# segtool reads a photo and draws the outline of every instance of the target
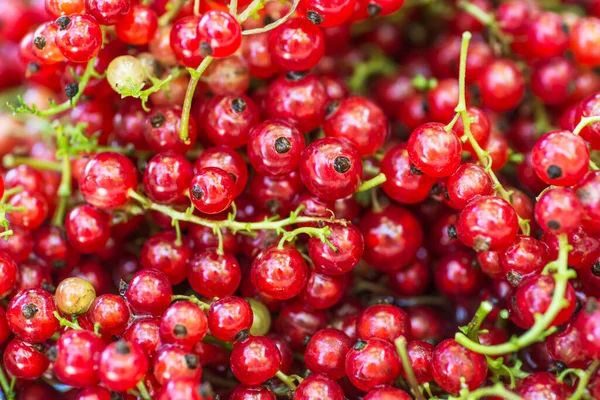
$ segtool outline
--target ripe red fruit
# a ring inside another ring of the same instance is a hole
[[[203,57],[210,56],[218,58],[222,57],[226,57],[234,53],[241,46],[242,35],[240,25],[232,15],[226,12],[218,10],[211,10],[201,16],[198,22],[197,28],[197,32],[200,43],[200,53]]]
[[[131,4],[131,0],[85,0],[85,11],[96,19],[101,25],[114,25],[124,18],[127,13],[129,12]]]
[[[193,205],[201,212],[207,214],[217,214],[225,210],[230,206],[234,199],[235,191],[235,183],[230,174],[220,168],[212,167],[207,167],[198,171],[189,184],[189,195]]]
[[[235,377],[242,383],[246,385],[258,385],[275,376],[280,367],[281,359],[280,352],[274,343],[269,339],[265,337],[255,336],[250,336],[244,340],[235,343],[232,350],[230,358],[231,369]]]
[[[162,315],[159,330],[160,336],[163,343],[174,344],[179,345],[186,349],[190,349],[197,343],[203,339],[207,331],[208,325],[206,316],[201,308],[196,304],[189,301],[178,301],[169,306]]]
[[[57,21],[59,28],[55,39],[57,47],[67,60],[78,63],[86,62],[97,56],[101,49],[103,38],[103,34],[99,24],[93,17],[86,15],[61,16]]]
[[[53,314],[57,309],[54,299],[50,293],[42,289],[35,288],[25,290],[18,293],[12,298],[6,309],[6,317],[10,330],[21,339],[33,343],[38,343],[43,342],[52,336],[58,330],[60,326],[58,321]]]
[[[447,339],[436,345],[432,359],[432,371],[435,382],[444,390],[453,394],[458,394],[461,389],[461,378],[469,389],[473,390],[480,386],[486,379],[488,368],[485,356],[474,352],[465,348],[452,339]]]
[[[444,125],[440,123],[428,123],[418,127],[410,135],[407,147],[409,158],[418,171],[426,175],[437,178],[451,175],[459,167],[462,155],[462,150],[461,141],[452,130],[446,130]]]
[[[35,345],[14,338],[11,342],[9,342],[4,350],[3,359],[4,366],[10,375],[20,379],[29,380],[37,379],[42,376],[47,369],[50,363],[45,354],[37,349]]]
[[[321,29],[304,18],[297,17],[288,20],[275,29],[271,31],[269,38],[269,51],[273,60],[281,66],[285,71],[306,71],[316,66],[323,56],[325,51],[325,42]]]
[[[110,344],[102,351],[99,366],[99,373],[101,382],[109,389],[115,391],[124,392],[134,388],[143,378],[148,368],[148,360],[142,349],[136,345],[122,340]]]
[[[357,323],[357,335],[359,339],[366,340],[373,338],[377,338],[385,340],[393,344],[395,339],[401,336],[410,339],[410,321],[406,312],[399,308],[392,305],[375,305],[367,308],[362,312]]]
[[[326,328],[319,331],[312,336],[306,347],[304,355],[307,368],[313,373],[318,374],[323,374],[334,380],[342,378],[346,375],[344,364],[346,356],[352,346],[352,342],[346,334],[339,330],[330,328]]]
[[[99,363],[101,354],[105,347],[104,342],[96,335],[92,331],[78,330],[69,330],[61,335],[56,344],[56,358],[53,363],[55,375],[64,384],[76,387],[83,387],[97,384],[99,381]]]
[[[68,214],[65,223],[65,230],[70,244],[77,250],[83,253],[94,253],[104,248],[110,236],[111,231],[109,214],[108,214],[89,205],[83,205],[73,208]]]
[[[393,345],[386,341],[377,338],[373,338],[366,341],[359,340],[348,354],[345,363],[345,370],[350,381],[354,386],[363,391],[368,391],[376,386],[390,384],[397,379],[400,373],[401,365],[396,349]]]
[[[250,270],[252,282],[259,293],[278,300],[283,300],[290,299],[300,293],[306,284],[308,279],[308,268],[305,261],[299,251],[292,247],[284,247],[280,249],[276,246],[272,246],[262,251],[253,262]]]
[[[588,171],[589,165],[589,151],[586,143],[580,136],[575,135],[568,131],[554,131],[542,136],[536,143],[532,150],[532,162],[538,176],[545,182],[550,185],[559,186],[572,186],[578,183]]]
[[[251,328],[253,320],[253,313],[251,308],[247,301],[238,297],[230,296],[218,300],[211,305],[208,314],[208,327],[212,335],[220,340],[232,342],[235,341],[239,334],[243,334]]]

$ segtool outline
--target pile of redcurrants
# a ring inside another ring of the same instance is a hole
[[[600,0],[0,0],[0,98],[9,107],[0,112],[0,400],[276,400],[477,400],[600,400],[600,167]]]

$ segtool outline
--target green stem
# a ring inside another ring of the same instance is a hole
[[[592,375],[600,366],[600,361],[594,361],[588,368],[586,371],[582,371],[578,374],[579,380],[578,384],[575,391],[568,400],[579,400],[584,394],[590,379]]]
[[[164,14],[159,17],[158,22],[159,26],[165,26],[169,24],[179,13],[185,2],[185,0],[172,0],[167,6]]]
[[[75,319],[75,322],[70,321],[65,318],[62,317],[58,311],[54,311],[53,314],[55,318],[59,321],[60,325],[61,326],[65,326],[70,328],[74,330],[82,330],[82,329],[78,322]]]
[[[484,397],[488,397],[497,396],[502,398],[506,400],[523,400],[521,397],[506,389],[502,383],[498,383],[491,387],[487,387],[478,389],[472,392],[467,392],[461,395],[458,399],[465,400],[476,400]],[[455,397],[451,397],[448,399],[456,399]]]
[[[202,310],[206,311],[210,309],[210,305],[204,302],[203,302],[196,297],[192,295],[188,296],[184,295],[173,295],[172,297],[172,301],[182,300],[191,302],[199,306]]]
[[[466,327],[467,331],[466,335],[471,341],[479,343],[479,332],[481,325],[489,313],[492,311],[493,307],[491,303],[487,301],[483,301],[480,305],[474,316]]]
[[[589,117],[583,117],[573,131],[573,134],[578,135],[580,134],[581,130],[582,130],[587,126],[593,123],[595,123],[600,122],[600,116],[591,116]]]
[[[209,56],[208,55],[201,63],[196,70],[188,69],[191,75],[186,92],[182,112],[180,128],[180,138],[187,143],[189,143],[189,125],[191,108],[196,88],[202,75],[206,70],[214,58]]]
[[[292,390],[295,390],[297,387],[292,378],[280,371],[276,372],[276,377]]]
[[[55,226],[62,226],[63,224],[67,206],[69,198],[71,194],[71,163],[67,153],[67,151],[65,151],[62,157],[61,164],[62,173],[60,185],[58,190],[59,200],[56,210],[53,217],[52,224]]]
[[[14,400],[15,398],[15,394],[11,388],[11,386],[8,381],[5,373],[3,368],[1,366],[0,369],[0,385],[4,393],[7,400]]]
[[[130,190],[129,197],[139,202],[144,208],[154,210],[162,213],[180,221],[186,221],[195,224],[211,228],[214,230],[219,229],[227,229],[233,232],[243,231],[266,230],[274,230],[283,233],[283,228],[287,226],[299,223],[324,222],[331,222],[335,220],[327,218],[323,218],[303,216],[298,215],[299,210],[297,210],[288,217],[280,220],[268,220],[256,222],[241,222],[228,219],[218,221],[200,218],[190,213],[176,211],[171,207],[154,203],[133,190]],[[344,223],[343,219],[336,222]]]
[[[567,237],[564,233],[558,236],[559,242],[559,252],[557,260],[552,262],[556,267],[556,271],[554,275],[555,285],[551,302],[547,310],[543,315],[536,319],[534,325],[526,332],[522,336],[514,337],[506,343],[496,345],[486,346],[475,342],[462,333],[458,333],[454,336],[457,342],[467,348],[478,353],[488,355],[498,355],[515,353],[519,350],[531,344],[545,339],[547,335],[547,330],[561,310],[566,306],[564,297],[569,279],[573,279],[576,275],[573,271],[568,269],[568,255],[570,248]]]
[[[229,13],[232,15],[236,15],[237,13],[238,0],[230,0]]]
[[[220,346],[230,351],[233,349],[233,343],[229,342],[226,342],[216,338],[215,337],[210,335],[206,335],[202,340],[202,342],[206,343],[215,344]]]
[[[142,399],[147,400],[151,400],[151,397],[146,387],[143,378],[136,386],[139,392]]]
[[[386,75],[394,73],[397,69],[397,65],[386,57],[382,52],[374,52],[366,62],[360,63],[355,67],[352,75],[348,81],[348,85],[351,91],[357,93],[366,90],[366,83],[369,78],[375,75],[379,75],[381,74]]]
[[[400,336],[395,340],[395,344],[396,348],[401,360],[403,368],[406,374],[412,392],[416,400],[425,400],[422,390],[418,383],[407,352],[406,346],[407,342],[405,336]]]
[[[243,31],[241,35],[247,36],[255,34],[263,33],[268,32],[276,28],[281,25],[289,19],[294,13],[300,1],[301,0],[294,0],[292,5],[288,13],[284,16],[278,20],[261,28],[252,29]],[[251,10],[254,2],[238,17],[238,21],[243,22],[255,11],[253,10],[247,14],[248,10]],[[258,1],[262,3],[261,0]]]
[[[384,173],[380,173],[372,179],[362,182],[360,186],[358,187],[357,192],[364,192],[376,187],[384,183],[387,179]]]
[[[62,168],[61,164],[57,162],[38,159],[26,157],[13,156],[12,154],[6,154],[3,159],[3,164],[5,168],[12,168],[19,165],[27,165],[39,170],[46,171],[60,172]]]
[[[600,168],[600,167],[598,167],[591,159],[589,162],[589,166],[590,170],[599,170]]]
[[[472,37],[471,32],[464,32],[462,36],[462,40],[460,57],[459,76],[459,101],[457,106],[454,111],[460,115],[463,122],[464,130],[464,136],[468,140],[476,155],[479,161],[482,165],[492,181],[494,189],[503,200],[511,203],[511,195],[503,186],[492,169],[492,159],[488,151],[483,150],[473,135],[470,128],[471,124],[471,119],[467,111],[465,91],[466,91],[466,68],[469,43]],[[529,225],[528,221],[524,220],[519,216],[517,216],[522,230],[525,234],[529,234]]]
[[[301,234],[306,234],[312,237],[316,237],[320,239],[323,243],[328,244],[333,251],[337,250],[335,247],[327,238],[331,233],[330,227],[326,226],[322,228],[312,227],[303,227],[284,233],[278,245],[278,249],[282,249],[285,243],[293,241],[295,237]]]

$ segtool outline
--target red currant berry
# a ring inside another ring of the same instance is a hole
[[[178,61],[187,67],[192,68],[197,68],[205,57],[201,54],[200,47],[200,40],[197,34],[197,26],[200,18],[192,15],[177,19],[172,26],[170,33],[170,46]]]
[[[63,15],[79,14],[84,12],[84,0],[45,0],[45,8],[48,13],[53,17],[57,18]]]
[[[368,391],[377,386],[382,385],[388,385],[395,381],[400,374],[401,366],[399,358],[395,347],[387,341],[375,338],[364,341],[359,339],[347,355],[345,363],[345,369],[350,382],[357,388],[363,391]]]
[[[149,161],[145,170],[143,179],[144,191],[151,200],[159,204],[173,204],[182,203],[185,199],[186,190],[193,176],[191,163],[184,156],[173,151],[167,151],[156,155]]]
[[[240,384],[232,393],[229,400],[276,400],[276,396],[268,389],[264,387],[260,386],[247,386]]]
[[[312,374],[302,381],[294,392],[294,399],[301,400],[325,399],[334,400],[343,400],[346,398],[342,389],[339,384],[325,375],[316,374]]]
[[[600,39],[600,19],[593,17],[585,17],[578,20],[572,28],[570,32],[570,49],[579,65],[594,67],[600,65],[600,55],[597,50],[596,47]]]
[[[296,17],[288,20],[275,29],[271,31],[269,39],[269,51],[273,60],[281,66],[285,71],[306,71],[311,69],[316,66],[323,56],[325,51],[325,41],[321,29],[304,18]]]
[[[543,193],[535,207],[535,218],[540,227],[547,232],[556,234],[573,232],[580,225],[583,211],[583,207],[577,196],[573,190],[568,188],[554,188]]]
[[[29,231],[34,230],[42,225],[48,214],[48,203],[45,196],[38,192],[33,192],[25,191],[16,194],[9,199],[7,203],[14,209],[8,213],[7,218],[12,224]]]
[[[414,130],[410,135],[407,147],[409,158],[419,172],[432,177],[444,177],[453,174],[459,166],[462,156],[462,148],[461,141],[452,130],[446,130],[444,125],[440,123],[427,123]]]
[[[158,27],[158,18],[155,12],[148,6],[141,4],[135,4],[124,17],[119,20],[115,27],[117,37],[123,42],[130,45],[147,45],[154,37]]]
[[[231,175],[222,169],[214,167],[207,167],[198,171],[189,184],[189,191],[191,203],[201,212],[207,214],[216,214],[226,210],[230,206],[234,199],[235,191],[235,183]]]
[[[224,297],[233,295],[239,286],[241,279],[241,271],[239,263],[231,253],[225,253],[221,255],[214,248],[204,250],[195,254],[189,259],[187,273],[187,277],[191,287],[196,291],[202,295],[210,298],[215,297]]]
[[[588,171],[589,159],[589,151],[586,143],[580,136],[575,135],[568,131],[555,131],[544,135],[538,140],[532,150],[532,162],[538,176],[545,182],[550,185],[561,186],[572,186],[579,182]]]
[[[265,337],[255,336],[250,336],[244,340],[235,343],[230,357],[231,370],[236,378],[245,385],[258,385],[275,376],[280,367],[281,361],[280,353],[276,345],[269,339]]]
[[[161,315],[167,308],[171,302],[172,294],[172,289],[171,284],[167,276],[163,273],[157,270],[151,269],[145,269],[136,273],[127,287],[125,294],[125,298],[134,312],[138,314],[149,314],[155,316]]]
[[[189,137],[187,142],[180,138],[180,134],[181,118],[182,112],[180,107],[162,106],[160,107],[154,107],[152,111],[148,114],[144,130],[144,136],[149,148],[156,152],[161,152],[171,150],[179,153],[184,154],[194,147],[197,135],[196,121],[190,116],[188,129]]]
[[[186,268],[188,261],[192,254],[192,250],[185,240],[178,244],[177,233],[170,231],[160,232],[146,240],[143,246],[140,256],[140,262],[143,268],[147,268],[159,270],[165,274],[173,285],[181,283],[186,277]]]
[[[21,339],[33,343],[38,343],[43,342],[48,339],[58,330],[60,326],[58,321],[53,314],[57,309],[52,295],[43,289],[35,288],[19,292],[12,298],[6,309],[6,316],[9,328],[13,333]]]
[[[9,374],[16,378],[26,380],[32,380],[40,378],[44,374],[48,368],[50,363],[45,354],[37,349],[35,345],[16,339],[11,340],[4,350],[3,358],[4,366]]]
[[[100,328],[100,333],[108,335],[121,335],[127,327],[131,315],[128,307],[122,297],[112,294],[104,294],[99,296],[93,301],[87,314],[89,319],[92,324],[98,324]]]
[[[52,64],[61,62],[66,60],[56,43],[56,37],[60,28],[58,24],[50,22],[45,22],[37,28],[33,34],[33,45],[31,49],[37,61],[43,64]]]
[[[186,349],[191,349],[197,343],[203,339],[206,333],[208,326],[207,319],[203,311],[198,305],[188,301],[178,301],[167,308],[161,318],[159,332],[163,343],[174,344],[178,345]]]
[[[281,249],[276,246],[265,249],[261,252],[252,263],[251,272],[251,279],[258,292],[262,294],[278,300],[284,300],[292,298],[299,294],[305,286],[308,280],[309,270],[300,252],[292,247],[285,247]]]
[[[203,57],[210,56],[218,58],[230,56],[240,47],[242,39],[242,34],[240,25],[232,15],[227,12],[218,10],[211,10],[201,16],[197,26],[197,32],[200,43],[200,52]]]
[[[155,358],[156,352],[160,344],[161,344],[159,330],[160,322],[160,318],[145,317],[141,317],[132,322],[122,335],[123,339],[140,347],[147,356],[151,363]]]
[[[244,334],[244,331],[249,331],[252,325],[253,319],[253,313],[251,308],[247,301],[238,297],[231,296],[220,299],[211,305],[208,314],[208,326],[212,335],[221,340],[229,342],[234,342],[239,334]]]
[[[344,225],[336,224],[330,224],[330,233],[327,238],[336,249],[335,251],[326,243],[315,237],[310,238],[308,244],[308,250],[309,256],[315,265],[316,270],[323,274],[335,276],[344,274],[352,270],[358,263],[362,257],[364,250],[364,244],[363,237],[359,229],[355,226],[351,224]]]
[[[410,400],[411,398],[407,393],[402,390],[388,386],[382,386],[371,389],[363,399],[364,400]]]
[[[59,339],[56,343],[56,358],[53,362],[54,372],[59,381],[67,385],[78,387],[83,387],[97,384],[99,380],[99,363],[101,354],[105,347],[104,341],[92,332],[83,330],[69,330],[61,335]]]
[[[475,261],[472,253],[463,251],[457,251],[445,255],[439,260],[434,272],[434,279],[435,285],[440,292],[446,296],[451,297],[458,297],[464,295],[469,295],[478,291],[481,287],[482,277],[481,271],[473,267]]]
[[[82,205],[74,208],[68,213],[65,223],[65,230],[70,244],[77,250],[83,253],[94,253],[104,248],[110,236],[111,229],[110,224],[110,215],[89,205]]]
[[[458,394],[462,386],[461,379],[464,383],[471,391],[480,386],[486,379],[488,368],[485,355],[479,354],[465,348],[459,344],[453,339],[447,339],[436,345],[432,358],[432,374],[435,381],[443,390],[453,394]]]
[[[541,271],[548,261],[547,249],[545,245],[536,239],[529,236],[519,236],[516,241],[512,244],[504,251],[499,253],[499,260],[501,268],[505,274],[517,274],[524,276]]]
[[[527,47],[532,57],[549,58],[559,56],[569,47],[569,34],[561,15],[551,12],[543,12],[530,22],[526,31],[527,41]]]
[[[204,124],[203,125],[205,133],[209,140],[217,145],[224,145],[233,148],[237,148],[245,145],[248,141],[248,135],[252,127],[259,123],[259,110],[253,100],[244,95],[226,95],[224,96],[217,96],[208,102],[206,109],[202,116]]]
[[[343,276],[331,276],[319,273],[312,270],[304,289],[299,295],[299,299],[305,304],[310,307],[318,310],[330,308],[331,307],[340,301],[344,294],[346,287],[346,278]]]
[[[0,297],[4,297],[14,289],[18,279],[22,281],[23,277],[19,277],[19,269],[16,262],[10,255],[3,251],[0,251]],[[13,239],[12,235],[10,240]]]
[[[354,9],[355,0],[301,0],[298,6],[299,12],[307,18],[310,22],[323,28],[335,27],[343,24],[351,16]]]
[[[143,378],[148,368],[148,360],[141,348],[136,345],[122,340],[110,344],[102,351],[99,366],[99,373],[101,381],[108,389],[119,392],[124,392],[134,388]]]
[[[127,13],[129,12],[131,4],[131,0],[85,0],[85,11],[96,19],[101,25],[114,25],[124,18]]]
[[[525,90],[525,82],[521,73],[512,61],[502,59],[498,59],[490,63],[482,72],[479,78],[479,84],[482,103],[486,106],[495,111],[507,111],[517,106],[523,97]]]
[[[408,338],[410,337],[410,323],[408,315],[401,309],[392,305],[375,305],[367,308],[361,314],[357,323],[357,334],[359,339],[367,340],[373,338],[383,339],[393,343],[395,339],[401,336]]]
[[[336,329],[328,328],[319,331],[312,336],[306,347],[304,355],[306,367],[314,374],[323,374],[334,380],[340,379],[346,375],[344,363],[347,354],[352,347],[352,343],[349,337],[341,331]]]
[[[532,399],[541,396],[548,398],[563,399],[568,398],[568,388],[562,383],[558,382],[555,375],[547,372],[536,372],[523,379],[519,385],[516,394],[525,399]]]
[[[99,24],[94,18],[87,15],[76,15],[64,16],[60,17],[56,22],[60,27],[56,35],[56,45],[67,60],[78,63],[86,62],[97,56],[100,51],[102,45],[103,35]]]
[[[478,165],[473,163],[464,163],[450,176],[446,179],[447,202],[453,209],[462,210],[474,198],[480,196],[488,196],[494,194],[493,185],[491,179],[484,169]]]

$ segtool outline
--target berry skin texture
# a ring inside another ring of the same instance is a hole
[[[323,56],[325,51],[325,41],[321,29],[306,19],[298,17],[288,20],[275,29],[271,31],[269,38],[269,51],[274,61],[287,71],[304,71],[309,70],[316,66]]]
[[[246,145],[248,141],[248,136],[251,128],[255,126],[259,123],[260,112],[254,101],[250,98],[244,95],[225,95],[223,96],[216,96],[206,104],[205,110],[201,117],[203,120],[203,127],[206,135],[210,141],[216,144],[236,148]]]
[[[276,400],[276,396],[268,389],[264,387],[260,386],[247,386],[240,384],[236,388],[231,395],[230,400]]]
[[[592,233],[598,233],[600,230],[600,198],[596,194],[600,189],[600,172],[596,171],[590,171],[573,189],[575,191],[583,207],[582,224],[586,231]]]
[[[414,130],[410,135],[407,148],[409,157],[412,162],[419,171],[428,176],[437,178],[451,175],[459,167],[462,155],[462,150],[461,141],[452,130],[447,131],[442,123],[427,123]]]
[[[350,351],[346,357],[345,368],[348,377],[351,383],[357,388],[363,391],[368,391],[376,386],[390,384],[397,379],[400,373],[401,366],[398,354],[394,346],[388,342],[377,338],[373,338],[366,341],[359,340]]]
[[[234,342],[239,333],[245,331],[249,331],[253,322],[253,313],[251,308],[247,301],[238,297],[231,296],[220,299],[211,305],[207,316],[208,322],[208,327],[212,335],[218,339],[230,342]]]
[[[375,305],[367,308],[361,314],[357,323],[357,335],[359,339],[366,340],[373,338],[378,338],[393,343],[395,339],[401,336],[408,338],[410,337],[410,321],[408,316],[405,311],[392,305]]]
[[[319,331],[312,336],[306,347],[304,355],[306,367],[314,374],[323,374],[334,380],[340,379],[346,375],[344,363],[347,354],[352,347],[352,341],[345,333],[339,330],[330,328],[326,328]]]
[[[86,13],[94,17],[101,25],[114,25],[117,23],[129,12],[131,4],[131,0],[85,0],[85,9]]]
[[[58,320],[54,317],[53,312],[58,310],[51,294],[42,289],[35,288],[25,290],[18,293],[12,298],[6,309],[6,317],[10,330],[21,339],[31,343],[38,343],[43,342],[52,336],[60,328]]]
[[[233,201],[235,192],[235,183],[230,174],[220,168],[212,167],[207,167],[198,171],[189,184],[189,191],[191,203],[201,212],[207,214],[217,214],[227,209]]]
[[[46,22],[38,27],[33,34],[33,45],[31,49],[37,61],[38,61],[42,64],[54,64],[66,60],[56,43],[56,37],[60,28],[58,24],[50,22]]]
[[[586,17],[578,20],[572,28],[570,32],[570,48],[578,64],[593,67],[600,65],[600,53],[598,50],[598,45],[600,42],[600,19],[593,17]]]
[[[197,26],[200,18],[192,15],[177,19],[171,28],[169,40],[170,46],[178,61],[187,67],[196,69],[200,64],[204,57],[200,52],[200,41],[197,35]]]
[[[159,316],[166,310],[170,303],[173,294],[171,284],[165,274],[155,269],[145,269],[136,273],[129,284],[125,293],[125,298],[133,311],[137,314],[149,314],[155,316]]]
[[[0,251],[0,297],[6,296],[10,292],[14,289],[15,285],[17,282],[18,274],[19,270],[17,264],[13,258],[9,254],[4,251]]]
[[[235,197],[237,198],[244,190],[248,181],[248,168],[244,160],[241,155],[231,148],[225,145],[219,145],[204,150],[203,152],[194,163],[194,171],[198,171],[203,168],[208,167],[216,167],[224,170],[230,174],[234,180],[235,184]]]
[[[364,252],[364,242],[362,234],[356,226],[349,224],[345,226],[332,223],[329,227],[331,232],[327,238],[338,251],[333,250],[327,244],[322,242],[319,238],[311,237],[308,242],[308,255],[315,265],[316,270],[323,274],[335,276],[342,275],[352,270],[359,262]]]
[[[161,339],[164,343],[180,345],[183,348],[191,350],[192,346],[202,340],[207,332],[208,325],[206,316],[201,308],[197,305],[188,301],[178,301],[169,306],[161,318],[159,330]]]
[[[65,223],[65,230],[70,244],[77,250],[83,253],[94,253],[104,248],[110,236],[111,229],[110,224],[110,215],[89,205],[83,205],[73,208],[68,214]]]
[[[231,253],[227,252],[221,255],[214,248],[203,250],[192,255],[187,264],[187,277],[191,287],[200,294],[206,297],[224,297],[233,295],[240,283],[241,279],[241,271],[239,262]]]
[[[479,78],[479,84],[482,103],[491,110],[500,112],[507,111],[516,107],[523,97],[525,90],[525,82],[521,73],[512,61],[502,59],[498,59],[490,63],[482,72]]]
[[[362,157],[373,154],[383,145],[388,133],[388,124],[387,119],[382,109],[372,101],[362,97],[349,97],[327,107],[333,107],[333,111],[327,114],[323,128],[326,136],[331,137],[345,138],[351,141],[356,147]]]
[[[110,344],[102,351],[99,366],[99,373],[101,381],[108,389],[119,392],[124,392],[136,387],[137,383],[143,378],[148,368],[148,360],[142,349],[135,345],[122,340]]]
[[[302,381],[294,392],[294,399],[301,400],[344,400],[345,398],[343,390],[338,383],[324,375],[312,374]]]
[[[536,372],[525,378],[519,385],[516,394],[525,399],[534,399],[538,398],[555,399],[565,399],[569,397],[568,392],[568,386],[558,382],[555,375],[547,372]]]
[[[160,347],[157,353],[153,369],[154,375],[159,384],[163,385],[170,381],[185,378],[192,378],[199,382],[203,371],[200,365],[198,356],[194,354],[185,352],[186,350],[176,345],[165,345]]]
[[[578,183],[585,175],[588,172],[590,155],[587,145],[581,137],[568,131],[556,131],[545,134],[537,141],[532,150],[532,161],[535,171],[540,178],[549,185],[560,186],[572,186]]]
[[[351,16],[355,6],[355,0],[301,0],[298,6],[298,11],[314,24],[322,28],[336,27],[344,23]]]
[[[140,262],[143,268],[150,268],[158,270],[166,274],[170,281],[173,285],[178,284],[185,280],[187,263],[192,253],[190,245],[184,241],[179,245],[177,243],[177,234],[172,231],[162,231],[151,237],[144,243],[140,257]]]
[[[290,299],[299,294],[305,286],[307,282],[309,273],[307,265],[299,251],[292,247],[284,247],[282,250],[275,246],[263,250],[256,258],[252,264],[250,273],[253,284],[259,293],[278,300],[285,300]]]
[[[435,285],[440,292],[448,297],[458,297],[475,293],[480,289],[482,278],[480,271],[473,267],[474,260],[472,253],[459,250],[445,255],[439,260],[434,271],[434,277]]]
[[[600,359],[600,348],[598,339],[599,335],[600,319],[600,308],[595,298],[590,298],[587,302],[584,307],[578,315],[575,321],[575,328],[580,331],[582,347],[589,358]]]
[[[388,386],[384,386],[371,389],[363,399],[364,400],[410,400],[411,398],[407,393],[402,390]]]
[[[102,210],[111,210],[123,206],[128,200],[128,191],[136,189],[138,182],[137,173],[134,165],[127,157],[118,153],[104,152],[93,156],[88,162],[79,181],[79,188],[85,200],[90,204]]]
[[[244,385],[258,385],[275,376],[280,367],[281,361],[281,355],[276,345],[269,338],[258,336],[251,336],[240,342],[236,342],[233,347],[230,358],[231,369],[235,377]]]
[[[155,12],[149,7],[142,4],[135,4],[123,18],[119,20],[115,27],[117,37],[123,42],[130,45],[146,45],[153,39],[158,28],[158,18]]]
[[[105,347],[104,341],[92,332],[84,330],[69,330],[61,335],[56,344],[57,355],[53,365],[56,376],[62,383],[76,387],[83,387],[97,384],[99,381],[99,363],[101,354]]]
[[[491,179],[484,169],[477,164],[469,163],[463,163],[446,181],[446,188],[448,195],[447,203],[454,209],[461,210],[473,199],[478,196],[486,196],[493,195],[493,185]]]
[[[90,282],[78,277],[72,277],[64,279],[56,288],[55,297],[56,303],[60,311],[67,315],[81,315],[87,313],[92,303],[96,297],[96,293],[94,288]]]
[[[156,352],[160,344],[160,336],[159,332],[160,318],[145,317],[141,317],[132,322],[125,331],[122,336],[126,341],[136,344],[141,348],[147,356],[150,362],[153,362],[155,358]]]
[[[178,378],[180,379],[168,381],[160,390],[156,395],[156,400],[205,400],[206,398],[202,396],[201,384],[196,379],[188,378]]]
[[[465,348],[459,344],[453,339],[446,339],[437,345],[434,351],[432,359],[432,371],[435,382],[444,390],[452,394],[458,394],[461,388],[461,378],[464,378],[465,383],[470,390],[474,390],[484,382],[487,375],[488,368],[485,356],[474,352]]]
[[[497,250],[502,250],[506,248],[513,242],[517,235],[518,231],[518,222],[517,215],[513,207],[509,203],[504,200],[494,196],[481,196],[471,201],[460,214],[456,225],[456,229],[459,240],[465,245],[478,251]]]
[[[59,30],[56,35],[56,45],[67,60],[74,62],[81,63],[86,62],[97,56],[100,51],[102,44],[102,32],[98,23],[94,18],[87,15],[72,15],[69,17],[60,17]]]
[[[185,192],[193,175],[191,163],[184,156],[173,151],[167,151],[156,155],[149,161],[145,170],[143,179],[144,191],[151,200],[159,204],[175,204],[182,203],[185,199]]]
[[[539,199],[535,207],[535,218],[540,227],[546,232],[555,234],[566,233],[571,233],[580,226],[582,215],[583,207],[577,196],[573,190],[569,188],[558,188],[551,189],[543,193]]]
[[[242,39],[242,34],[240,25],[232,15],[226,12],[218,10],[211,10],[201,16],[197,26],[197,32],[200,43],[200,52],[203,57],[210,56],[218,58],[230,56],[240,47]]]
[[[302,152],[299,170],[302,181],[312,194],[324,200],[335,200],[344,198],[354,193],[359,186],[362,174],[362,165],[359,154],[355,146],[344,139],[332,138],[323,138],[312,143]]]
[[[39,378],[47,369],[50,363],[45,354],[37,350],[34,345],[14,338],[4,349],[3,360],[5,369],[10,375],[20,379],[31,380]]]
[[[91,323],[100,325],[100,333],[104,335],[121,335],[127,327],[131,316],[129,309],[125,301],[122,297],[112,294],[104,294],[97,297],[91,305],[88,314],[89,319]]]

